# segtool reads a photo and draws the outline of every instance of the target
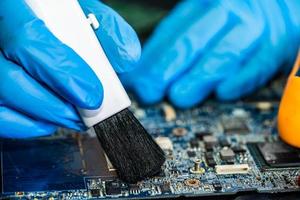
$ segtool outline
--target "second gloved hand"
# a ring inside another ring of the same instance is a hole
[[[158,26],[153,35],[145,45],[142,57],[137,70],[122,77],[124,83],[135,92],[142,102],[149,104],[158,102],[166,96],[178,107],[187,108],[201,102],[214,91],[220,100],[231,100],[239,98],[250,93],[267,82],[274,74],[278,72],[281,65],[286,62],[293,62],[299,44],[300,6],[299,1],[288,0],[282,1],[256,0],[230,1],[185,0],[180,3],[162,23]]]
[[[0,137],[22,138],[52,134],[58,126],[81,130],[85,128],[74,106],[86,109],[95,109],[100,106],[103,98],[103,91],[101,83],[87,64],[70,48],[57,39],[47,28],[43,22],[35,16],[24,0],[0,0],[0,7],[0,128]],[[111,9],[97,0],[81,0],[81,5],[85,12],[95,14],[101,25],[96,34],[113,66],[118,73],[124,72],[133,67],[140,56],[140,44],[134,31],[122,18]]]

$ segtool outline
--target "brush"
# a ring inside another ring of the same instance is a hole
[[[45,24],[52,33],[65,44],[71,48],[88,63],[102,83],[104,91],[104,97],[103,102],[100,108],[96,110],[86,110],[78,108],[80,114],[83,121],[87,127],[93,127],[102,146],[112,164],[116,168],[120,179],[130,183],[133,183],[155,175],[160,172],[162,166],[165,160],[164,153],[140,123],[129,110],[131,102],[122,85],[104,52],[94,32],[100,25],[93,13],[90,13],[86,16],[77,0],[26,0],[26,2],[37,16],[44,21]]]

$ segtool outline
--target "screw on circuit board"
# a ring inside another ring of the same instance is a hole
[[[196,174],[201,174],[205,173],[205,169],[201,167],[201,160],[195,160],[194,163],[194,167],[190,169],[190,172]]]

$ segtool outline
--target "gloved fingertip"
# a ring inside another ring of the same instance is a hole
[[[112,65],[117,73],[122,73],[130,71],[136,67],[136,64],[140,58],[141,54],[141,45],[138,37],[134,29],[116,12],[112,9],[101,2],[97,0],[88,0],[90,1],[79,0],[80,3],[83,9],[86,14],[94,13],[101,25],[97,31],[96,29],[96,34],[104,50]]]
[[[216,95],[219,100],[224,101],[232,101],[238,99],[242,96],[242,92],[240,87],[236,86],[237,85],[231,82],[226,82],[224,83],[219,85],[216,90]]]
[[[164,97],[164,93],[163,89],[159,87],[155,84],[153,83],[149,83],[145,81],[141,80],[141,81],[134,85],[134,91],[141,103],[148,105],[157,103],[163,99]]]
[[[77,121],[77,125],[78,129],[73,129],[80,132],[86,131],[91,127],[87,127],[82,121],[78,122]]]
[[[171,86],[171,87],[168,92],[168,96],[170,101],[177,107],[183,109],[191,108],[192,107],[201,102],[202,102],[205,97],[200,95],[201,94],[194,94],[186,87],[187,85],[182,84],[179,82]]]
[[[46,136],[54,134],[57,130],[57,127],[52,125],[46,125],[42,127],[41,128],[37,130],[36,129],[37,133],[30,136],[28,137],[39,137]]]
[[[119,49],[120,60],[115,60],[114,69],[115,69],[117,73],[124,73],[129,72],[133,70],[140,65],[137,64],[141,57],[142,48],[141,47],[140,42],[137,36],[132,36],[132,38],[128,41],[126,42],[126,46],[121,47],[117,48]],[[113,60],[113,58],[109,59],[112,60]],[[135,32],[134,35],[136,35]]]
[[[65,128],[68,128],[76,131],[80,131],[78,132],[86,130],[88,128],[80,121],[76,121],[78,122],[70,122],[65,125]]]
[[[95,91],[95,93],[90,96],[86,98],[85,103],[86,107],[84,108],[89,109],[98,109],[101,105],[103,101],[104,93],[102,88],[101,90]]]
[[[98,109],[101,105],[103,101],[104,95],[104,90],[102,85],[99,80],[95,81],[90,80],[90,83],[93,84],[88,87],[83,87],[81,91],[82,91],[82,95],[81,96],[78,92],[78,98],[76,102],[75,103],[76,106],[83,109],[88,109],[93,110]]]

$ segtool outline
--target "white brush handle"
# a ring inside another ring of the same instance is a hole
[[[77,0],[26,0],[27,3],[38,17],[43,20],[51,32],[61,41],[70,47],[89,64],[100,80],[103,86],[104,92],[104,97],[102,105],[99,110],[86,110],[78,108],[80,114],[86,126],[91,127],[100,122],[129,107],[131,103],[129,98],[103,50],[91,26],[91,20],[94,21],[93,26],[97,26],[97,22],[95,18],[88,19],[82,10]]]

